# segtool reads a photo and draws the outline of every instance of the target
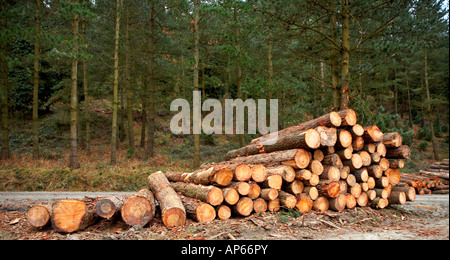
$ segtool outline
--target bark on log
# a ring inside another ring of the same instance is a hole
[[[393,191],[390,195],[388,199],[389,203],[389,204],[394,205],[402,205],[406,204],[407,200],[407,197],[405,193],[400,191]]]
[[[349,147],[345,149],[338,150],[337,149],[336,154],[340,157],[341,161],[346,160],[350,160],[352,158],[354,149],[353,148],[351,145],[350,147]]]
[[[283,180],[281,175],[272,175],[268,177],[267,177],[266,181],[264,181],[261,185],[262,188],[272,188],[277,190],[281,190],[283,184]]]
[[[388,200],[381,198],[378,197],[376,198],[370,202],[369,201],[369,205],[373,208],[378,209],[382,209],[386,208],[389,204]]]
[[[364,147],[365,143],[363,138],[361,137],[357,137],[352,140],[352,143],[351,147],[352,147],[354,151],[360,151],[364,149]]]
[[[185,208],[186,212],[187,215],[192,219],[200,223],[204,223],[213,221],[216,217],[217,216],[216,211],[216,209],[210,205],[201,201],[191,198],[182,196],[181,199]]]
[[[335,198],[329,199],[329,209],[337,212],[341,212],[345,209],[346,205],[346,195],[340,194]]]
[[[80,231],[92,225],[96,222],[97,218],[95,211],[95,206],[90,203],[86,203],[82,201],[76,200],[62,200],[54,203],[52,207],[52,225],[54,229],[58,232],[65,233],[71,233],[75,232]]]
[[[383,132],[376,126],[371,126],[369,127],[365,127],[364,129],[365,131],[362,137],[363,137],[365,142],[370,143],[377,143],[382,141],[383,139]]]
[[[279,191],[279,195],[278,199],[280,200],[281,205],[289,209],[293,209],[296,205],[297,201],[296,197],[293,195],[283,191]]]
[[[349,168],[353,171],[359,169],[363,166],[363,162],[361,156],[358,154],[353,154],[352,157],[352,159],[350,160],[343,161],[343,165],[346,166],[351,167]]]
[[[207,169],[200,169],[192,173],[167,172],[165,175],[170,181],[175,182],[181,182],[198,184],[203,185],[211,185],[216,184],[222,186],[228,186],[233,179],[233,173],[230,169],[217,165],[219,166],[210,167]]]
[[[319,134],[320,138],[320,147],[332,147],[336,145],[338,138],[337,132],[336,128],[332,127],[328,127],[320,126],[315,129]]]
[[[383,135],[382,143],[383,141],[383,143],[388,149],[395,148],[402,146],[402,136],[397,132],[393,132],[395,133],[387,133]]]
[[[276,175],[280,175],[285,182],[289,183],[294,181],[296,177],[296,175],[295,171],[291,166],[287,166],[281,165],[282,166],[268,167],[267,170],[268,176]]]
[[[353,171],[353,175],[354,175],[358,183],[359,182],[367,182],[369,176],[367,168],[366,169],[365,167],[358,170]]]
[[[367,166],[368,174],[368,175],[377,179],[381,178],[383,175],[383,171],[381,170],[381,166],[377,165],[372,165],[368,167]]]
[[[179,182],[177,183],[171,183],[172,188],[176,191],[181,193],[185,196],[191,198],[197,199],[213,206],[221,205],[224,200],[223,191],[215,186],[207,186],[197,185],[190,183],[185,183]]]
[[[175,191],[170,184],[168,179],[166,177],[161,171],[156,173],[152,174],[148,177],[148,183],[151,190],[154,194],[156,198],[160,205],[161,210],[162,220],[165,226],[170,227],[175,227],[184,225],[186,221],[186,213],[185,209],[181,200]]]
[[[376,182],[376,187],[379,188],[386,188],[389,184],[389,178],[384,176],[380,178],[375,180]]]
[[[277,189],[269,188],[265,189],[262,189],[260,194],[261,198],[262,198],[268,201],[274,200],[278,198],[279,193]]]
[[[125,196],[120,196],[104,198],[100,200],[96,203],[96,211],[97,215],[101,217],[106,219],[110,219],[119,214],[120,211],[122,207],[124,202],[130,197],[127,195],[123,195]]]
[[[392,149],[388,149],[386,154],[386,158],[391,159],[409,159],[411,154],[411,152],[409,146],[404,145],[400,146],[400,147]]]
[[[342,120],[339,114],[335,112],[332,112],[328,114],[301,124],[278,131],[278,138],[285,136],[293,135],[298,134],[310,129],[314,129],[320,126],[331,127],[337,127],[341,126]],[[250,143],[257,144],[261,143],[261,141],[270,137],[269,134],[255,139]]]
[[[283,162],[291,161],[292,159],[294,165],[298,168],[304,169],[308,166],[311,159],[308,152],[303,149],[296,149],[292,150],[282,151],[268,154],[264,154],[254,155],[246,157],[238,157],[230,161],[237,164],[255,164],[270,165],[279,164]]]
[[[41,228],[46,226],[50,224],[51,222],[52,211],[52,207],[49,203],[48,205],[42,205],[34,206],[30,208],[27,214],[27,220],[30,224],[32,226],[36,228]]]
[[[346,126],[352,126],[356,125],[357,121],[357,116],[355,111],[351,109],[346,109],[348,110],[343,110],[338,112],[338,113],[341,117],[342,120],[341,125],[341,126],[345,127]]]
[[[143,227],[151,221],[155,215],[156,209],[156,204],[153,193],[147,189],[143,189],[136,194],[128,198],[123,204],[121,208],[121,213],[122,219],[127,225],[132,226],[138,226]]]
[[[405,161],[400,159],[389,159],[390,165],[389,169],[390,168],[395,169],[403,169],[405,165]]]
[[[414,202],[416,199],[416,189],[412,187],[395,187],[391,190],[394,192],[396,191],[400,192],[404,192],[406,196],[408,202],[409,201]]]
[[[293,182],[285,185],[286,186],[282,189],[292,194],[296,195],[301,194],[304,190],[304,183],[301,181],[296,180],[296,181]]]
[[[239,157],[267,153],[271,153],[277,151],[281,151],[301,148],[306,149],[316,149],[320,147],[320,136],[318,132],[314,129],[310,129],[306,131],[299,134],[290,135],[278,137],[276,142],[270,145],[260,144],[251,144],[242,148],[228,152],[224,160],[230,160]]]
[[[327,154],[322,162],[323,165],[327,165],[331,166],[342,167],[343,165],[342,161],[339,155],[335,154],[329,154],[328,156]],[[315,173],[319,175],[321,174]]]
[[[323,196],[329,198],[336,198],[340,193],[340,184],[337,182],[331,181],[327,181],[321,180],[319,184],[315,187],[318,189],[320,197],[321,196]]]
[[[323,172],[320,176],[320,179],[324,180],[328,180],[332,181],[337,182],[340,180],[341,174],[339,168],[332,166],[326,165]]]

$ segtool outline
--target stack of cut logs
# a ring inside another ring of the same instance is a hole
[[[420,171],[420,175],[406,174],[401,174],[399,186],[407,187],[411,187],[415,188],[417,193],[421,195],[438,194],[449,194],[449,161],[450,160],[446,159],[442,161],[435,163],[429,167],[426,171]]]
[[[414,201],[416,193],[415,189],[410,187],[395,187],[401,182],[399,170],[410,155],[410,147],[402,145],[402,137],[397,133],[384,133],[376,126],[364,127],[358,124],[356,114],[352,109],[343,111],[330,113],[302,124],[279,131],[276,139],[270,140],[272,135],[263,136],[252,141],[250,145],[229,152],[224,162],[202,165],[200,169],[191,173],[169,172],[165,173],[159,172],[150,175],[148,179],[150,190],[145,189],[130,197],[103,198],[91,203],[69,200],[59,201],[50,206],[40,206],[29,209],[28,220],[33,226],[38,227],[51,223],[57,231],[70,233],[84,228],[93,223],[98,217],[111,218],[116,215],[120,215],[123,221],[132,226],[144,226],[152,220],[159,206],[163,223],[169,227],[185,225],[186,216],[199,222],[207,222],[218,218],[224,220],[233,216],[249,216],[253,213],[259,213],[268,211],[275,212],[282,208],[297,210],[303,213],[312,211],[323,212],[330,210],[340,212],[347,208],[371,206],[380,210],[390,204],[404,204],[408,200]]]

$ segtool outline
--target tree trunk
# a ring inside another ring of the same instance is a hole
[[[200,6],[200,0],[194,0],[194,62],[194,91],[199,91],[199,73],[200,51],[199,47],[200,42],[199,25],[200,16],[199,12]],[[200,134],[194,133],[194,150],[193,167],[197,169],[200,165]],[[201,118],[197,118],[196,119],[194,115],[194,124],[198,124],[199,127],[201,123]],[[194,130],[196,127],[194,125]]]
[[[430,130],[433,148],[433,152],[434,158],[435,161],[439,161],[439,155],[436,138],[435,136],[433,124],[433,118],[434,118],[432,114],[431,103],[430,89],[428,75],[428,52],[429,51],[425,50],[425,68],[424,66],[425,74],[425,79],[424,77],[428,104],[427,105],[428,122],[428,126]]]
[[[216,209],[210,205],[194,198],[183,197],[181,198],[186,211],[187,215],[191,218],[200,223],[204,223],[213,221],[216,217]],[[221,215],[223,218],[223,213]]]
[[[209,204],[213,206],[221,205],[224,200],[224,198],[222,190],[218,188],[213,186],[209,186],[197,185],[190,183],[186,183],[178,182],[176,183],[171,183],[172,188],[176,191],[182,193],[184,196],[197,199]]]
[[[82,62],[83,72],[83,87],[85,102],[84,100],[85,112],[85,118],[86,122],[85,131],[85,139],[86,145],[85,147],[88,154],[90,154],[90,144],[91,140],[90,131],[91,116],[90,114],[91,106],[90,102],[91,100],[88,93],[88,88],[87,63],[86,58],[83,58]],[[86,47],[86,51],[85,55],[87,54],[86,33],[86,22],[84,18],[83,18],[81,22],[82,32],[82,44]]]
[[[122,219],[127,225],[132,226],[136,226],[143,227],[151,221],[155,215],[156,209],[156,203],[152,192],[147,189],[143,189],[136,194],[132,196],[124,202],[121,209],[121,213]]]
[[[306,150],[300,149],[291,150],[276,152],[269,154],[262,154],[245,157],[241,157],[231,160],[232,163],[241,164],[256,164],[271,165],[289,161],[295,166],[300,169],[305,169],[309,164],[311,159],[309,154]],[[287,164],[291,167],[293,165]]]
[[[78,160],[78,155],[77,151],[78,147],[78,135],[77,130],[78,122],[77,124],[78,104],[78,89],[77,87],[78,83],[77,79],[78,69],[78,43],[76,39],[78,38],[79,24],[79,15],[76,13],[74,13],[73,28],[73,36],[74,38],[72,54],[73,55],[71,75],[71,97],[70,120],[70,168],[75,169],[81,168]],[[73,2],[78,3],[78,0],[76,0]]]
[[[341,108],[341,92],[339,86],[339,65],[338,60],[339,52],[337,48],[331,47],[331,56],[330,58],[331,68],[333,99],[333,105],[334,111],[339,111]],[[330,19],[331,33],[331,37],[334,42],[337,42],[337,36],[338,32],[337,27],[336,6],[334,1],[330,1],[330,6],[331,12]]]
[[[126,0],[126,36],[125,34],[126,41],[126,49],[125,70],[125,74],[126,80],[125,78],[126,88],[127,117],[128,125],[128,134],[129,148],[133,151],[135,150],[134,129],[133,113],[132,98],[132,92],[130,84],[131,79],[130,70],[131,43],[130,42],[130,4],[129,0]]]
[[[151,174],[148,178],[148,183],[151,189],[160,205],[161,210],[162,220],[165,226],[170,227],[174,227],[183,226],[186,221],[186,213],[185,209],[181,200],[175,191],[171,186],[168,180],[165,175],[161,172]]]
[[[33,91],[33,159],[39,159],[39,116],[38,114],[39,108],[38,104],[39,100],[39,67],[40,49],[39,44],[40,40],[41,22],[41,13],[42,1],[36,0],[36,11],[35,15],[36,23],[36,31],[34,49],[34,67],[33,86],[34,84]]]
[[[41,228],[46,226],[50,224],[51,223],[52,209],[51,205],[37,205],[39,206],[34,206],[30,208],[27,214],[27,220],[30,224],[31,225],[36,228]]]
[[[341,92],[342,96],[341,101],[341,109],[345,109],[349,108],[350,95],[350,77],[349,73],[350,53],[350,17],[349,4],[349,0],[343,0],[342,13],[343,18],[342,25],[342,46],[341,50],[342,64],[341,82],[342,80]]]
[[[154,134],[155,130],[156,98],[156,87],[154,67],[155,59],[154,60],[155,46],[154,40],[155,36],[155,2],[156,1],[152,0],[150,4],[149,30],[149,63],[149,104],[149,112],[147,121],[148,123],[147,149],[146,155],[147,159],[154,157]]]
[[[115,216],[119,214],[124,203],[129,197],[128,195],[123,195],[125,196],[121,196],[104,198],[100,200],[96,203],[96,211],[97,215],[103,218],[107,219],[111,219]]]
[[[80,231],[92,225],[96,222],[97,218],[95,207],[93,204],[77,200],[61,200],[52,205],[52,224],[54,229],[58,232],[67,233],[71,233],[75,232]]]
[[[115,31],[114,66],[113,104],[112,128],[111,143],[111,158],[110,165],[117,165],[117,154],[116,156],[118,141],[118,108],[119,74],[119,48],[120,26],[120,16],[121,0],[116,0],[116,14],[115,27]]]

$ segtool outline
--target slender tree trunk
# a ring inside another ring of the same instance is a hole
[[[86,58],[83,58],[82,62],[83,72],[83,89],[85,101],[84,100],[85,114],[85,119],[86,123],[85,128],[85,147],[88,155],[90,155],[90,142],[91,138],[90,133],[90,123],[91,119],[90,114],[90,98],[88,92],[88,84],[87,67],[87,63]],[[82,31],[82,42],[85,47],[85,49],[87,53],[86,34],[86,23],[85,19],[82,19],[81,23]]]
[[[425,72],[425,76],[424,78],[428,104],[427,107],[428,120],[432,141],[434,158],[436,161],[440,161],[439,156],[436,139],[434,131],[433,122],[433,118],[431,104],[431,98],[429,85],[428,72],[428,52],[429,51],[425,50],[425,66],[424,68]]]
[[[150,31],[149,42],[149,73],[150,77],[149,86],[149,98],[150,96],[149,103],[150,101],[148,120],[148,126],[147,149],[147,158],[152,158],[154,155],[154,138],[155,124],[156,92],[156,87],[154,71],[154,56],[155,48],[154,44],[155,28],[155,13],[154,15],[155,7],[155,2],[156,1],[152,0],[150,4],[149,31]]]
[[[269,28],[268,43],[268,83],[269,83],[267,87],[267,103],[268,101],[268,104],[273,97],[273,92],[272,92],[274,85],[274,81],[273,77],[274,77],[273,57],[273,44],[272,33]]]
[[[332,48],[331,51],[331,58],[330,56],[331,68],[332,83],[333,91],[333,106],[335,111],[339,111],[341,104],[341,93],[339,85],[339,68],[338,57],[339,53],[336,48]],[[332,12],[330,17],[331,31],[331,37],[333,41],[337,42],[337,19],[335,11],[336,7],[334,1],[331,1],[331,10]]]
[[[200,15],[199,17],[200,0],[194,0],[194,61],[195,59],[194,68],[194,91],[199,91],[199,59],[200,61],[199,52],[199,23]],[[194,133],[194,155],[193,168],[200,168],[200,135]]]
[[[74,42],[72,53],[73,57],[72,63],[71,80],[71,96],[70,119],[70,168],[75,169],[81,168],[78,160],[78,137],[77,127],[78,125],[77,121],[78,105],[78,90],[77,86],[78,82],[77,80],[78,68],[78,43],[76,39]],[[73,28],[73,35],[74,39],[78,38],[79,28],[79,15],[76,13],[74,13]],[[78,0],[74,0],[74,3],[78,3]]]
[[[146,78],[148,77],[144,75],[141,80],[142,80],[141,85],[142,93],[142,122],[141,137],[140,146],[141,148],[145,148],[146,142],[146,136],[147,119],[147,115],[148,97],[147,99],[148,88],[147,90],[148,84]]]
[[[0,91],[2,91],[1,96],[1,107],[2,113],[1,128],[2,150],[1,159],[9,159],[10,155],[9,134],[9,94],[8,75],[7,50],[7,41],[5,37],[2,37],[0,44],[0,59],[1,87]],[[2,30],[7,30],[7,17],[4,15],[1,19],[1,26]],[[6,0],[1,0],[1,9],[2,13],[6,12],[7,6]]]
[[[118,102],[119,68],[119,50],[120,28],[120,12],[121,2],[120,0],[116,0],[116,10],[115,33],[115,37],[114,60],[114,68],[113,103],[113,112],[112,125],[111,148],[111,165],[117,165],[117,144],[118,140],[117,136],[118,132],[118,106],[119,100]]]
[[[39,159],[39,117],[38,112],[39,108],[38,104],[39,98],[38,99],[39,89],[39,65],[40,51],[39,46],[41,26],[41,11],[42,1],[36,0],[36,12],[35,16],[36,22],[36,30],[34,50],[34,74],[33,81],[34,85],[33,90],[33,159]]]
[[[349,107],[349,91],[350,91],[349,87],[350,83],[349,67],[350,57],[350,21],[349,4],[349,0],[343,0],[343,9],[342,14],[343,18],[342,27],[342,50],[341,48],[342,65],[341,82],[342,80],[341,92],[342,96],[341,105],[341,109],[345,109]]]
[[[241,55],[241,51],[240,36],[241,38],[240,26],[238,25],[239,21],[238,16],[238,11],[237,0],[235,3],[234,12],[235,34],[235,44],[236,50],[238,54],[237,63],[237,69],[236,73],[237,81],[237,95],[238,99],[243,99],[242,86],[242,74]],[[245,135],[238,135],[239,140],[239,144],[242,148],[245,144]]]

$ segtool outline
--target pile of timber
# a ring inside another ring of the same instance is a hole
[[[450,160],[446,159],[442,161],[435,163],[429,167],[426,171],[420,171],[420,175],[412,174],[401,174],[399,186],[406,187],[411,187],[415,189],[417,193],[421,195],[440,194],[449,194],[449,161]]]
[[[163,223],[168,227],[184,226],[187,217],[199,222],[209,222],[217,218],[225,220],[233,216],[247,217],[254,213],[277,212],[282,208],[300,211],[303,215],[311,211],[324,212],[328,210],[340,212],[347,208],[366,207],[381,209],[391,204],[401,204],[415,200],[416,190],[411,187],[398,187],[401,180],[399,169],[404,166],[404,160],[410,157],[410,148],[402,144],[402,136],[398,133],[384,133],[376,126],[364,127],[358,124],[355,111],[349,109],[344,111],[334,112],[278,132],[278,139],[273,142],[267,142],[268,135],[255,139],[250,145],[229,152],[223,162],[202,165],[199,169],[191,173],[171,172],[159,172],[151,174],[148,178],[149,189],[145,189],[130,197],[125,196],[99,199],[90,202],[70,200],[59,201],[51,205],[32,207],[28,214],[28,220],[35,228],[51,224],[56,231],[69,233],[81,230],[94,223],[99,217],[108,219],[118,216],[130,226],[143,226],[150,222],[159,211]]]

